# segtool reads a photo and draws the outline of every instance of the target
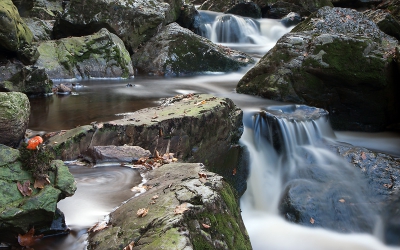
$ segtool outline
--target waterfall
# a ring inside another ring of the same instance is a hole
[[[367,184],[360,172],[329,149],[326,142],[332,139],[333,133],[328,120],[328,113],[323,110],[300,105],[287,105],[283,106],[273,106],[260,111],[245,111],[244,120],[245,127],[241,142],[248,149],[250,161],[250,175],[248,181],[248,188],[241,201],[243,216],[254,249],[389,249],[369,233],[373,233],[375,226],[379,221],[375,204],[376,200],[368,192]]]

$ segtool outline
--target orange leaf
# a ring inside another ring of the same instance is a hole
[[[174,208],[174,213],[177,214],[183,214],[187,209],[188,211],[187,204],[188,203],[183,203],[183,204],[176,206],[175,210]]]
[[[344,203],[345,201],[345,199],[339,199],[339,202]]]
[[[132,242],[128,244],[125,248],[122,249],[124,250],[133,250],[134,244],[135,243],[133,240]]]
[[[39,144],[43,143],[43,141],[42,137],[38,136],[36,136],[34,137],[29,140],[28,139],[28,144],[26,148],[32,150],[36,150]]]
[[[42,238],[44,236],[42,235],[34,236],[34,228],[33,228],[29,230],[29,232],[24,235],[22,235],[18,234],[18,241],[20,245],[25,247],[29,247],[33,245],[34,245],[37,240]]]
[[[364,161],[367,157],[365,153],[366,152],[362,152],[361,157]]]
[[[207,229],[211,227],[212,226],[202,223],[202,226]]]
[[[313,224],[314,224],[315,220],[311,217],[310,219],[310,223]]]
[[[237,172],[237,169],[235,167],[232,172],[232,175],[235,176]]]
[[[43,189],[45,185],[46,185],[51,183],[49,179],[48,178],[48,177],[44,178],[35,179],[34,185],[34,189],[35,188]]]
[[[31,196],[32,192],[32,189],[30,187],[30,182],[29,180],[25,181],[23,185],[21,185],[18,181],[17,183],[17,187],[19,191],[20,191],[23,196]]]
[[[203,178],[207,179],[207,175],[204,173],[198,173],[199,177],[199,178]]]
[[[145,217],[147,214],[149,209],[144,208],[140,208],[137,212],[137,216],[140,217]]]

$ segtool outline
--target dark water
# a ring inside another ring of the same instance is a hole
[[[225,74],[219,73],[197,76],[173,78],[153,77],[138,77],[126,80],[96,80],[74,81],[81,86],[73,89],[74,94],[66,96],[54,95],[44,98],[30,98],[32,110],[29,127],[35,133],[57,131],[91,123],[119,119],[118,114],[132,112],[144,108],[158,105],[160,98],[189,93],[207,93],[230,98],[247,113],[272,105],[282,105],[282,103],[242,94],[235,93],[235,86],[248,68],[238,72]],[[308,228],[285,222],[277,213],[277,203],[282,186],[273,175],[264,172],[258,175],[268,178],[257,181],[250,178],[249,183],[261,185],[255,187],[256,195],[246,192],[241,203],[244,218],[254,249],[366,249],[387,249],[376,236],[360,234],[341,234],[325,230]],[[71,165],[71,170],[77,181],[78,189],[75,195],[60,202],[59,206],[66,216],[66,221],[72,232],[69,236],[47,239],[39,246],[34,249],[85,249],[86,230],[95,223],[103,220],[104,216],[125,200],[133,196],[132,187],[143,181],[136,170],[124,167],[113,166],[92,168]],[[362,146],[370,146],[374,149],[400,155],[400,137],[399,133],[374,134],[341,132],[336,134],[340,140]],[[280,36],[289,31],[276,21],[266,20],[261,22],[261,34],[267,41],[260,38],[261,44],[224,44],[252,53],[258,58],[266,52]],[[251,139],[253,132],[247,127],[241,141],[251,148],[255,145]],[[267,159],[256,154],[252,157],[254,161],[264,164],[279,156],[272,154]],[[252,173],[257,173],[256,167],[252,166]],[[256,199],[259,206],[254,206],[254,199]],[[126,87],[129,82],[133,87]]]

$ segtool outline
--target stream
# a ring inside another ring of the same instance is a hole
[[[161,98],[190,93],[209,93],[218,96],[231,98],[237,106],[244,110],[246,117],[258,110],[275,105],[283,105],[283,103],[257,97],[236,93],[235,88],[237,83],[249,68],[245,68],[235,73],[219,73],[175,78],[139,76],[131,79],[106,79],[74,80],[75,86],[71,95],[54,95],[43,98],[31,98],[31,112],[29,128],[35,134],[68,129],[87,124],[118,119],[120,114],[158,105]],[[284,185],[279,177],[283,174],[270,169],[275,167],[265,163],[273,159],[278,162],[279,157],[267,143],[257,144],[253,136],[257,136],[255,127],[246,126],[240,143],[248,147],[251,159],[249,187],[241,200],[242,215],[254,249],[258,250],[267,249],[294,249],[298,250],[305,249],[392,249],[380,242],[379,226],[374,230],[374,234],[345,234],[332,231],[301,226],[287,222],[278,214],[277,204]],[[69,235],[45,239],[34,249],[86,249],[86,230],[95,223],[103,220],[105,216],[121,203],[132,196],[131,188],[141,183],[142,178],[137,170],[117,165],[87,167],[68,162],[69,167],[77,182],[78,188],[75,195],[59,202],[58,207],[64,212],[67,224],[72,231]],[[236,20],[235,27],[250,24],[255,33],[247,34],[248,26],[231,30],[218,24],[219,13],[201,12],[211,20],[204,30],[204,34],[215,42],[249,53],[257,59],[267,52],[281,36],[290,30],[275,20],[258,20],[260,29],[255,28],[251,21]],[[400,133],[386,132],[370,134],[366,133],[336,131],[329,135],[333,139],[400,156]],[[235,41],[231,36],[237,36],[238,31],[245,40]],[[330,130],[329,123],[322,125],[321,130]],[[318,154],[317,147],[309,149]],[[225,34],[222,39],[217,32]],[[133,86],[127,87],[128,82]],[[229,19],[235,20],[236,16]],[[320,137],[327,136],[323,133]]]

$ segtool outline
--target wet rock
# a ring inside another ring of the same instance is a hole
[[[0,56],[0,82],[6,81],[7,80],[20,71],[21,71],[24,66],[21,62],[15,59],[9,60],[11,59],[5,58],[1,58],[1,54]],[[6,91],[8,90],[3,89],[3,87],[0,83],[0,91]]]
[[[202,22],[200,14],[197,10],[195,6],[191,4],[186,4],[181,8],[181,12],[176,22],[181,26],[181,27],[186,28],[197,34],[199,34],[200,24],[201,26]]]
[[[294,12],[298,13],[302,16],[307,16],[314,12],[320,8],[326,6],[334,7],[333,6],[330,0],[305,1],[297,0],[286,0],[281,1],[271,0],[257,0],[253,2],[258,4],[262,9],[264,9],[263,13],[263,17],[268,18],[273,18],[280,19],[284,17],[290,13],[290,12]]]
[[[131,52],[137,49],[139,45],[147,41],[158,32],[162,25],[176,21],[181,13],[182,2],[177,0],[156,1],[150,0],[120,1],[96,0],[81,1],[79,0],[70,0],[66,6],[64,11],[55,24],[54,29],[54,34],[56,38],[72,36],[80,36],[92,34],[104,27],[122,39],[127,49]]]
[[[177,163],[166,165],[147,173],[146,179],[151,180],[145,184],[151,187],[148,191],[128,201],[112,212],[106,228],[95,232],[96,226],[89,234],[89,244],[88,249],[107,249],[122,248],[131,244],[137,249],[252,249],[241,216],[238,201],[232,188],[224,181],[222,177],[207,171],[199,163],[187,164]],[[146,216],[138,216],[137,211],[142,208],[148,209]],[[199,179],[199,173],[204,174],[207,178]]]
[[[153,154],[149,151],[137,146],[129,146],[125,145],[123,146],[94,146],[93,149],[94,158],[96,163],[105,162],[129,162],[136,161],[143,157],[149,157]]]
[[[216,45],[207,39],[199,36],[188,30],[181,27],[177,23],[173,23],[168,25],[164,28],[138,51],[132,57],[133,66],[141,73],[160,75],[167,75],[171,76],[191,74],[207,72],[227,72],[237,70],[241,67],[253,62],[251,57],[243,53],[224,47]]]
[[[0,87],[6,91],[15,91],[22,92],[28,95],[38,95],[51,93],[51,88],[53,84],[46,72],[45,68],[41,67],[33,66],[24,66],[20,71],[15,74],[10,78],[3,82],[0,82]]]
[[[384,1],[377,6],[377,8],[382,9],[387,11],[398,21],[400,21],[400,0],[387,0],[389,1]]]
[[[383,218],[383,228],[384,242],[389,245],[391,245],[400,246],[400,240],[398,236],[400,233],[400,196],[398,192],[394,195],[393,196],[391,200],[388,204],[383,210],[382,214]]]
[[[4,92],[0,92],[0,144],[2,144],[13,147],[16,147],[24,137],[28,124],[29,120],[30,108],[30,104],[28,99],[26,95],[21,93],[16,92],[8,93]]]
[[[230,183],[242,193],[244,189],[246,174],[245,166],[239,166],[236,159],[240,159],[237,151],[230,151],[237,143],[242,133],[242,111],[236,107],[230,99],[217,97],[210,95],[188,95],[171,98],[165,101],[165,106],[143,109],[130,114],[126,114],[123,119],[83,126],[64,132],[60,132],[48,139],[46,144],[53,149],[58,158],[65,160],[72,160],[82,156],[93,162],[92,156],[93,148],[97,146],[123,145],[138,146],[153,152],[157,151],[162,155],[168,151],[181,161],[192,162],[201,162],[214,171],[229,176]],[[227,155],[231,154],[229,164],[216,166],[215,163],[219,160],[223,162]]]
[[[56,207],[58,201],[68,196],[73,195],[76,189],[74,178],[62,161],[52,161],[49,176],[51,184],[47,185],[42,189],[37,189],[33,187],[34,180],[30,171],[26,170],[19,160],[19,151],[0,144],[0,190],[2,194],[0,198],[0,242],[5,242],[16,243],[18,234],[24,234],[34,227],[37,232],[47,233],[52,226],[55,218],[61,216]],[[17,187],[17,182],[24,183],[30,180],[32,192],[31,196],[23,196]],[[58,232],[67,230],[66,226],[56,226],[55,223],[51,233],[57,228]]]
[[[396,96],[400,91],[397,83],[398,75],[393,67],[397,67],[394,55],[398,41],[380,31],[375,23],[364,17],[363,14],[350,9],[323,7],[297,26],[289,33],[283,36],[277,43],[252,69],[247,72],[239,82],[237,88],[237,92],[258,95],[270,99],[307,104],[326,109],[330,114],[330,119],[334,128],[339,129],[371,131],[381,130],[391,123],[396,123],[400,116],[397,108],[400,104]]]
[[[365,15],[375,22],[382,31],[389,35],[395,37],[398,41],[400,38],[400,22],[394,18],[391,14],[383,10],[379,9],[374,11],[372,10],[368,10],[364,12]]]
[[[227,0],[205,0],[198,9],[201,10],[206,10],[218,12],[225,12],[235,4],[235,1]]]
[[[290,13],[286,15],[286,16],[281,19],[281,23],[286,27],[294,26],[301,22],[302,20],[302,16],[301,18],[300,14],[294,12],[290,12]]]
[[[35,42],[39,42],[51,40],[52,36],[52,31],[54,23],[54,21],[48,20],[41,20],[37,18],[23,18],[23,19],[33,34],[33,39]]]
[[[54,88],[54,92],[58,93],[59,94],[71,94],[71,90],[72,92],[71,88],[63,84],[60,84]]]
[[[47,73],[51,79],[89,78],[94,77],[128,77],[133,74],[130,56],[121,40],[115,35],[109,32],[105,29],[103,29],[92,35],[80,37],[74,37],[51,41],[47,41],[40,44],[38,48],[40,56],[35,66],[45,68]]]
[[[226,13],[228,13],[238,15],[245,17],[248,17],[257,19],[262,17],[261,10],[259,6],[256,3],[252,2],[245,2],[241,3],[238,3],[226,11]]]

